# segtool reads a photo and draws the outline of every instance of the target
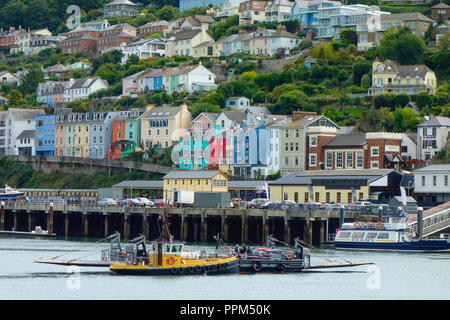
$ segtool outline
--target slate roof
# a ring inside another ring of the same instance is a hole
[[[68,89],[71,89],[88,88],[90,87],[98,80],[104,81],[107,85],[107,81],[102,79],[99,77],[96,77],[92,78],[87,78],[75,79],[71,86],[69,83]]]
[[[437,117],[433,117],[428,120],[417,125],[418,127],[429,126],[450,126],[450,118],[446,117],[445,117],[435,116]]]
[[[137,7],[138,6],[134,3],[130,1],[126,0],[115,0],[109,3],[105,4],[105,6],[120,5],[128,5]]]
[[[140,118],[145,119],[153,119],[164,118],[164,119],[177,117],[176,116],[177,114],[182,111],[182,107],[163,106],[161,107],[153,107],[152,109],[148,110],[142,114]]]
[[[190,39],[194,38],[197,34],[201,33],[203,31],[200,29],[193,29],[195,30],[190,30],[180,31],[176,33],[175,32],[174,39],[176,41]]]
[[[427,72],[434,72],[425,65],[401,65],[395,61],[388,59],[381,63],[385,66],[382,71],[378,71],[378,67],[372,72],[376,74],[390,73],[394,73],[401,77],[406,77],[408,76],[412,78],[417,76],[420,77],[424,77]]]
[[[239,124],[247,120],[247,114],[245,111],[233,110],[225,110],[221,112],[229,119]]]
[[[436,171],[446,171],[450,172],[450,164],[434,164],[429,166],[428,166],[412,171],[415,173],[429,172]]]
[[[30,139],[35,137],[35,130],[25,130],[23,131],[18,135],[16,139]]]
[[[207,170],[201,171],[195,170],[189,171],[191,170],[179,170],[177,171],[173,171],[164,176],[163,179],[210,179],[217,175],[217,174],[221,172],[217,170]]]
[[[284,176],[281,178],[270,183],[270,185],[307,185],[311,184],[313,180],[321,179],[322,180],[327,179],[333,180],[340,179],[367,179],[368,182],[379,179],[381,177],[396,171],[392,169],[368,169],[364,170],[344,169],[339,170],[312,170],[300,172],[293,172]]]
[[[8,111],[11,116],[14,120],[34,120],[37,115],[45,115],[45,111],[41,109],[20,109],[10,108]]]
[[[327,141],[327,142],[323,144],[323,146],[330,147],[352,146],[364,146],[366,143],[366,139],[365,134],[339,134],[334,137]]]
[[[450,9],[450,6],[445,3],[442,2],[438,4],[430,8],[435,9]]]

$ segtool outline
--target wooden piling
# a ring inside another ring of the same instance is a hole
[[[89,231],[89,216],[87,212],[83,212],[82,215],[83,231],[83,235],[86,237],[88,237]]]
[[[50,203],[49,211],[47,217],[47,229],[49,234],[53,233],[53,228],[54,216],[54,212],[53,203]]]
[[[2,200],[1,205],[1,230],[4,231],[5,231],[5,204]]]

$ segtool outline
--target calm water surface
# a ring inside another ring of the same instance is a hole
[[[81,268],[80,278],[74,277],[74,270],[64,266],[48,265],[31,263],[29,260],[62,255],[62,259],[82,258],[86,260],[100,260],[100,249],[110,247],[105,243],[99,244],[90,242],[53,240],[0,238],[0,299],[43,300],[61,299],[66,300],[80,299],[85,300],[123,299],[206,300],[268,300],[343,299],[450,299],[450,254],[375,253],[315,249],[311,251],[312,264],[324,264],[331,260],[359,262],[374,262],[376,267],[361,266],[343,269],[326,269],[322,271],[307,271],[296,274],[269,274],[163,277],[115,275],[106,268]]]

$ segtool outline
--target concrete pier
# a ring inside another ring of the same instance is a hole
[[[214,242],[213,236],[220,232],[224,235],[224,241],[231,246],[237,243],[265,244],[266,238],[269,234],[287,243],[293,243],[293,238],[300,237],[304,242],[317,246],[327,241],[328,234],[332,234],[342,221],[342,215],[348,221],[368,221],[377,217],[352,211],[341,213],[337,211],[318,211],[260,210],[256,209],[250,210],[226,208],[221,209],[191,208],[150,208],[110,206],[93,206],[52,204],[31,204],[12,202],[1,206],[1,230],[31,231],[38,225],[50,232],[55,232],[57,236],[71,237],[76,236],[103,238],[117,231],[121,232],[121,237],[126,240],[141,234],[145,235],[147,239],[153,239],[159,236],[158,218],[161,213],[165,213],[170,223],[170,231],[177,240],[201,242]]]

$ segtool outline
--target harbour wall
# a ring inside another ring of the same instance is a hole
[[[161,213],[165,214],[170,224],[169,229],[174,238],[178,240],[207,243],[215,241],[213,237],[219,233],[223,234],[225,243],[232,245],[240,243],[264,244],[268,234],[291,245],[297,236],[307,243],[316,246],[326,243],[330,234],[334,234],[340,223],[340,211],[275,210],[243,209],[228,208],[224,209],[180,208],[151,208],[89,205],[33,204],[12,202],[1,205],[1,231],[32,231],[37,225],[59,237],[70,237],[103,238],[117,231],[121,233],[122,239],[131,239],[141,234],[150,240],[159,237],[158,220]],[[344,212],[345,221],[368,221],[379,216],[362,215],[358,212],[348,211]]]

